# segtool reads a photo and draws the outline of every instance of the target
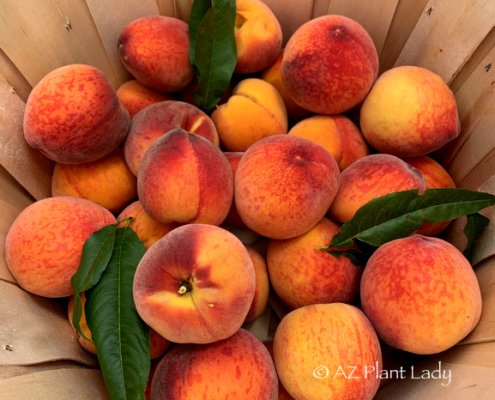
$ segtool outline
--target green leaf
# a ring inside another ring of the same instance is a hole
[[[189,22],[189,31],[190,39],[189,56],[190,62],[194,70],[195,76],[199,77],[199,72],[196,67],[195,62],[196,41],[200,30],[202,21],[208,10],[212,7],[211,0],[195,0],[192,5],[191,12]]]
[[[237,52],[234,27],[235,17],[235,0],[215,0],[207,1],[195,0],[203,4],[194,5],[194,18],[190,25],[190,33],[191,37],[197,32],[195,39],[191,39],[191,47],[195,47],[190,52],[190,58],[198,80],[199,84],[193,95],[195,101],[203,111],[208,112],[212,110],[227,90],[237,61]],[[210,3],[211,7],[206,11],[206,3]],[[198,28],[199,17],[204,14]]]
[[[83,292],[92,288],[98,283],[102,274],[106,269],[112,255],[116,236],[117,227],[119,222],[105,227],[93,233],[86,241],[83,247],[82,255],[78,271],[71,277],[71,284],[75,293],[73,313],[73,326],[79,334],[87,340],[92,341],[85,336],[80,327],[80,322],[82,314],[82,304],[81,297]]]
[[[353,248],[347,250],[341,251],[327,250],[329,253],[338,258],[340,258],[343,256],[348,257],[353,264],[357,266],[365,266],[370,256],[370,254],[364,252],[358,249]],[[320,246],[319,249],[323,249]]]
[[[87,300],[85,310],[88,326],[92,334],[105,383],[112,400],[143,400],[150,369],[150,329],[141,319],[138,314],[134,303],[132,291],[133,281],[137,265],[146,251],[144,246],[133,230],[127,227],[117,229],[114,251],[108,266],[97,285],[92,289],[86,292]]]
[[[464,229],[464,233],[466,237],[468,242],[466,247],[463,252],[463,254],[471,263],[472,259],[472,253],[474,244],[476,240],[481,233],[484,229],[489,223],[490,219],[478,213],[467,215],[467,221],[466,225]]]

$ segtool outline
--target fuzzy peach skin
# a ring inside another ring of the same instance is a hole
[[[89,65],[73,64],[56,69],[51,72],[41,79],[31,92],[26,104],[23,126],[25,138],[29,145],[36,149],[49,158],[60,163],[75,164],[91,162],[103,157],[113,151],[125,139],[129,126],[130,119],[128,111],[120,104],[115,90],[101,71]]]
[[[138,195],[143,208],[149,216],[161,223],[203,223],[215,225],[220,225],[225,219],[231,207],[233,199],[233,173],[228,161],[221,151],[212,143],[201,136],[187,132],[181,129],[175,129],[152,144],[144,156],[138,175]]]
[[[344,116],[340,115],[328,116],[318,115],[302,120],[291,128],[289,134],[305,138],[319,144],[332,154],[337,162],[341,171],[346,168],[355,161],[369,155],[369,149],[367,144],[359,129],[351,120]]]
[[[235,226],[243,228],[247,226],[244,223],[241,219],[238,213],[236,208],[235,201],[233,201],[229,212],[225,220],[225,222]],[[232,169],[234,176],[238,165],[244,153],[242,152],[223,152],[228,161]]]
[[[257,142],[244,153],[235,174],[235,201],[238,213],[245,224],[251,229],[260,235],[275,239],[287,239],[301,235],[313,228],[324,216],[336,195],[340,179],[340,173],[336,162],[329,152],[319,145],[308,140],[291,135],[276,135]]]
[[[420,156],[416,157],[403,159],[404,161],[421,172],[425,180],[426,186],[427,189],[440,188],[455,188],[456,186],[452,178],[449,174],[438,162],[427,156]],[[436,236],[446,229],[450,223],[450,221],[444,221],[446,222],[430,224],[426,222],[416,233],[428,236]]]
[[[260,79],[250,78],[240,82],[227,102],[214,110],[211,117],[217,129],[221,145],[224,150],[232,152],[244,152],[254,143],[266,137],[279,134],[286,134],[288,129],[287,112],[282,97],[272,85]]]
[[[344,223],[351,219],[358,209],[373,199],[398,191],[403,191],[413,189],[418,189],[422,194],[426,189],[426,185],[422,174],[417,170],[395,156],[387,154],[374,154],[362,158],[350,165],[346,170],[342,172],[340,185],[336,196],[329,210],[330,217],[336,221]]]
[[[150,146],[159,138],[176,128],[180,128],[192,133],[202,136],[209,140],[217,146],[219,146],[219,139],[216,128],[212,120],[201,110],[187,103],[176,101],[166,101],[149,106],[138,113],[133,119],[131,123],[128,135],[124,144],[124,155],[130,169],[137,177],[140,164],[145,153]]]
[[[278,296],[289,308],[294,309],[312,304],[342,302],[350,304],[355,300],[359,292],[359,282],[364,268],[356,266],[346,257],[337,258],[323,250],[319,250],[317,246],[325,246],[329,244],[334,236],[340,231],[340,226],[327,218],[323,218],[318,224],[305,234],[288,240],[270,240],[267,252],[267,264],[271,284]]]
[[[165,338],[176,343],[209,343],[227,338],[235,333],[242,325],[253,301],[256,282],[254,267],[248,252],[242,243],[233,234],[219,227],[201,224],[188,224],[180,227],[172,231],[149,248],[138,265],[134,279],[133,294],[137,310],[143,320]]]
[[[121,104],[128,110],[131,119],[140,111],[148,106],[162,101],[175,100],[173,96],[168,94],[157,92],[143,85],[136,80],[130,80],[121,85],[117,90],[117,95]]]
[[[277,57],[282,45],[282,30],[279,22],[271,10],[266,4],[259,0],[236,0],[235,36],[237,51],[237,63],[234,72],[240,74],[249,74],[261,71],[272,63]]]
[[[438,149],[455,138],[460,134],[460,125],[455,97],[453,93],[440,76],[424,68],[413,66],[402,66],[386,71],[378,79],[363,104],[360,113],[360,123],[363,134],[370,145],[379,151],[405,158],[425,155]]]
[[[378,56],[373,42],[366,30],[357,22],[345,17],[336,15],[326,15],[309,21],[300,27],[292,36],[286,45],[281,68],[281,72],[284,85],[295,102],[302,107],[318,114],[340,114],[354,107],[363,101],[378,75]]]
[[[288,92],[284,85],[281,74],[281,65],[284,52],[283,48],[274,62],[262,72],[261,79],[266,81],[274,86],[282,96],[284,103],[286,107],[289,121],[293,123],[301,121],[303,119],[310,117],[312,113],[296,104]]]
[[[89,200],[106,208],[113,213],[117,213],[121,211],[131,202],[137,198],[137,179],[128,168],[121,148],[116,148],[113,152],[99,160],[93,162],[75,165],[56,163],[51,181],[52,196],[70,196],[83,198]]]
[[[276,368],[280,381],[290,395],[296,399],[371,400],[377,391],[380,381],[377,371],[381,371],[382,357],[378,338],[370,322],[360,310],[353,306],[339,303],[312,305],[300,308],[291,312],[284,317],[276,330],[273,342],[273,355]]]
[[[5,257],[8,268],[20,286],[28,292],[45,297],[54,298],[70,296],[74,293],[71,284],[71,277],[77,272],[81,258],[84,243],[91,234],[107,225],[116,223],[115,217],[106,209],[86,199],[65,196],[48,198],[35,202],[22,211],[12,224],[6,236],[5,249]]]
[[[380,247],[367,262],[361,283],[361,298],[363,310],[372,323],[381,339],[386,343],[395,348],[417,354],[432,354],[441,352],[453,346],[470,333],[479,321],[482,309],[480,288],[472,267],[465,257],[452,244],[437,238],[432,238],[420,235],[414,235],[409,237],[392,241]]]
[[[254,267],[256,280],[255,291],[254,297],[250,308],[246,317],[245,322],[249,322],[253,321],[261,315],[265,310],[268,304],[269,297],[270,285],[266,262],[262,255],[250,246],[245,245]]]
[[[143,85],[160,92],[175,92],[183,89],[190,83],[194,75],[189,59],[189,50],[190,42],[188,25],[179,19],[165,16],[154,15],[141,18],[130,23],[122,32],[118,41],[119,54],[123,63],[130,73]]]
[[[174,399],[189,400],[218,400],[222,399],[237,400],[278,400],[278,385],[276,371],[269,353],[262,343],[252,333],[241,329],[228,339],[205,345],[189,344],[180,344],[171,349],[158,365],[152,382],[151,393],[151,400],[170,400]]]
[[[174,229],[181,225],[177,223],[169,223],[165,224],[157,221],[150,217],[144,210],[139,200],[128,205],[118,216],[116,220],[120,221],[126,218],[133,217],[128,226],[132,228],[147,249],[158,240]]]
[[[288,393],[283,386],[279,380],[279,385],[278,400],[294,400],[294,398],[288,394]],[[267,341],[263,341],[262,343],[264,344],[272,358],[273,360],[273,342],[274,341],[271,340]]]

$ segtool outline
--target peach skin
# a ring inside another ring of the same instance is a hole
[[[288,394],[288,393],[283,386],[279,380],[279,387],[278,400],[294,400],[294,398]],[[264,344],[270,354],[273,360],[273,341],[263,341],[262,343]]]
[[[255,291],[253,301],[246,317],[245,322],[249,322],[253,321],[261,315],[265,310],[268,304],[269,297],[270,285],[266,262],[262,255],[250,246],[245,245],[254,267],[256,280]]]
[[[246,226],[240,217],[238,213],[235,204],[233,200],[231,208],[225,220],[226,223],[233,225],[237,227],[245,228]],[[225,157],[227,158],[234,174],[234,176],[236,171],[239,163],[244,153],[242,152],[224,152]]]
[[[140,111],[148,106],[162,101],[175,100],[173,96],[155,91],[143,85],[136,80],[130,80],[121,85],[117,90],[117,95],[121,104],[128,110],[131,119]]]

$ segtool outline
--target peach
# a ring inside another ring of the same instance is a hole
[[[258,72],[269,66],[276,58],[282,46],[282,30],[279,22],[271,10],[266,4],[259,0],[236,0],[235,36],[237,51],[237,63],[234,72],[240,74],[249,74]]]
[[[165,338],[176,343],[209,343],[231,337],[242,325],[253,301],[256,281],[254,268],[248,252],[239,239],[229,232],[216,226],[200,224],[188,224],[175,229],[151,246],[140,261],[135,274],[133,292],[137,310],[143,320]]]
[[[242,157],[235,174],[235,201],[238,213],[243,221],[250,229],[263,236],[275,239],[287,239],[301,235],[308,231],[322,219],[336,195],[339,184],[340,174],[337,164],[329,152],[319,145],[305,139],[290,135],[277,135],[260,140],[249,148]]]
[[[255,291],[254,297],[250,308],[246,317],[245,322],[250,322],[262,315],[268,305],[270,286],[266,262],[261,254],[250,246],[245,245],[254,267],[256,280]]]
[[[276,369],[281,383],[290,395],[296,399],[325,399],[348,400],[352,399],[371,400],[377,391],[380,381],[377,371],[381,371],[382,359],[379,341],[371,323],[361,311],[353,306],[340,303],[308,305],[293,311],[285,316],[277,328],[273,342],[273,353]]]
[[[140,202],[136,201],[129,205],[121,212],[117,218],[118,222],[126,218],[132,217],[133,219],[129,224],[129,226],[137,235],[147,249],[158,240],[174,229],[181,225],[180,224],[174,223],[163,224],[150,217],[144,210]]]
[[[301,121],[295,125],[289,132],[289,134],[308,139],[320,145],[330,152],[337,162],[341,171],[346,168],[355,161],[369,155],[369,149],[367,144],[358,127],[348,118],[342,115],[327,116],[321,115],[317,115]]]
[[[89,65],[75,64],[55,69],[38,82],[31,92],[26,104],[23,126],[25,139],[30,146],[37,149],[47,157],[59,163],[74,164],[92,162],[112,152],[126,137],[130,119],[128,111],[120,104],[116,93],[110,83],[101,71]]]
[[[256,337],[244,329],[240,329],[237,333],[227,339],[206,345],[190,344],[180,344],[171,349],[160,362],[155,372],[151,388],[151,399],[156,400],[180,399],[185,400],[212,399],[247,400],[277,400],[278,390],[277,375],[271,358],[267,350]]]
[[[294,400],[294,398],[288,394],[288,393],[283,386],[279,380],[279,382],[278,400]],[[264,344],[273,360],[273,341],[263,341],[262,343]]]
[[[441,352],[453,346],[473,330],[481,316],[481,293],[475,274],[469,262],[453,245],[440,239],[418,235],[414,235],[406,238],[394,240],[379,247],[368,261],[362,277],[361,286],[361,298],[363,310],[372,323],[381,339],[392,347],[417,354],[432,354]]]
[[[149,216],[161,223],[203,223],[215,225],[220,225],[225,219],[230,209],[233,198],[233,173],[228,161],[221,151],[213,143],[198,135],[189,133],[181,129],[175,129],[152,144],[144,156],[140,168],[138,178],[138,194],[143,208]]]
[[[282,97],[272,85],[262,80],[255,78],[250,78],[242,81],[237,85],[228,101],[214,110],[211,117],[216,126],[222,147],[227,151],[234,152],[244,152],[254,143],[266,137],[279,134],[286,134],[288,129],[287,113]]]
[[[69,296],[74,293],[71,284],[71,278],[78,270],[84,243],[92,233],[110,224],[116,223],[115,217],[106,209],[88,200],[74,197],[55,197],[41,200],[30,205],[20,213],[11,226],[6,236],[5,249],[5,255],[7,266],[19,285],[25,290],[36,295],[53,298]]]
[[[202,136],[209,140],[217,146],[219,146],[219,140],[215,125],[212,121],[204,112],[189,104],[177,101],[166,101],[149,106],[138,113],[132,120],[128,135],[124,144],[124,154],[130,170],[137,176],[140,164],[144,155],[147,150],[156,140],[174,129],[180,128],[192,133]]]
[[[128,110],[131,119],[140,111],[150,105],[163,101],[174,100],[174,97],[168,94],[157,92],[143,85],[136,80],[130,80],[121,85],[117,90],[117,95],[121,104]]]
[[[350,165],[347,169],[342,172],[340,185],[336,197],[329,210],[329,215],[335,220],[339,222],[344,223],[351,219],[358,209],[373,199],[398,191],[403,191],[413,189],[418,189],[422,194],[426,188],[424,178],[420,172],[395,156],[387,154],[374,154],[362,158]]]
[[[233,201],[229,212],[225,220],[226,223],[242,228],[247,227],[241,219],[238,213],[235,205],[235,201]],[[232,169],[234,176],[238,165],[244,153],[242,152],[223,152],[228,161]]]
[[[271,65],[264,70],[261,76],[261,79],[266,81],[274,86],[282,96],[284,103],[286,107],[289,121],[293,122],[297,122],[303,119],[310,117],[312,113],[296,104],[285,87],[281,75],[281,65],[284,53],[284,49],[282,49],[277,58]]]
[[[57,163],[54,169],[51,186],[52,190],[52,196],[70,196],[83,198],[91,201],[104,207],[113,213],[118,213],[132,201],[137,198],[137,179],[128,168],[121,148],[116,148],[112,153],[96,161],[88,163],[74,165]]]
[[[324,217],[318,224],[305,234],[288,240],[270,240],[267,252],[267,264],[271,284],[278,296],[291,310],[312,304],[341,302],[346,303],[352,303],[357,297],[359,290],[359,283],[363,269],[354,265],[347,257],[337,258],[325,251],[319,250],[317,246],[328,245],[332,239],[340,230],[339,225]]]
[[[450,89],[440,76],[424,68],[413,66],[401,66],[387,71],[380,76],[364,102],[360,114],[360,123],[363,135],[371,146],[381,152],[395,155],[404,158],[425,155],[438,149],[459,135],[460,131],[460,125],[455,97]]]
[[[318,114],[340,114],[354,107],[363,101],[371,88],[378,75],[378,55],[372,40],[364,28],[357,22],[343,16],[335,15],[326,15],[309,21],[301,26],[292,36],[286,45],[281,67],[282,79],[287,90],[295,102],[302,107]]]
[[[193,95],[199,84],[198,80],[195,77],[188,86],[184,89],[178,93],[178,98],[182,101],[197,107],[199,107],[194,99]],[[238,83],[239,81],[234,75],[226,91],[220,99],[218,104],[222,104],[228,101],[228,100],[232,94],[234,88]]]
[[[187,86],[193,78],[194,74],[189,58],[189,48],[190,44],[188,24],[176,18],[154,15],[137,19],[125,27],[120,36],[118,42],[119,53],[122,61],[129,72],[142,84],[157,91],[166,92],[173,92],[181,90]]]

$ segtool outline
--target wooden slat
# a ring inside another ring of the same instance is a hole
[[[330,0],[313,0],[313,7],[312,18],[316,18],[322,16],[327,15],[330,2]]]
[[[175,1],[173,0],[157,0],[157,5],[159,10],[159,14],[172,17],[176,17],[175,5]]]
[[[194,0],[174,0],[174,5],[176,14],[176,18],[178,18],[186,22],[190,21],[189,20],[192,5]]]
[[[31,91],[32,87],[18,69],[0,48],[0,75],[2,75],[11,87],[13,92],[17,94],[24,102],[26,102]]]
[[[54,362],[50,362],[27,366],[20,366],[0,365],[0,380],[14,377],[19,376],[31,374],[40,372],[61,369],[65,369],[74,368],[81,369],[81,364],[69,361],[58,361]]]
[[[7,265],[5,258],[5,246],[6,236],[12,224],[19,214],[21,210],[13,206],[2,200],[0,200],[0,281],[5,281],[11,283],[16,283],[16,281],[10,272]]]
[[[471,344],[455,346],[438,357],[443,361],[453,364],[471,366],[495,368],[495,342],[488,342],[486,343]]]
[[[491,177],[495,175],[495,148],[490,151],[488,155],[484,157],[482,161],[460,182],[459,181],[458,187],[471,190],[474,190],[479,187]]]

